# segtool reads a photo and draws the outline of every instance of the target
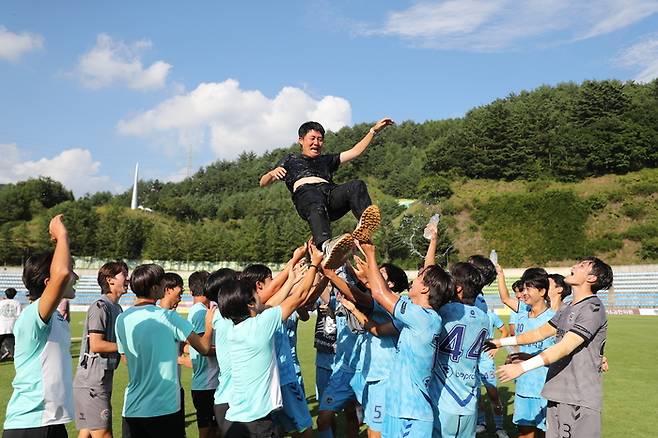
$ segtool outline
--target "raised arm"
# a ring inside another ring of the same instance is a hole
[[[514,336],[488,340],[485,344],[485,350],[496,348],[503,346],[510,346],[530,344],[541,341],[556,334],[557,330],[550,323],[545,323],[537,329]]]
[[[73,271],[69,246],[68,233],[62,221],[63,215],[60,214],[52,218],[49,225],[49,231],[51,238],[56,244],[50,268],[48,281],[39,301],[38,310],[40,318],[47,323],[55,310],[56,310],[72,278],[75,274]]]
[[[205,330],[202,337],[192,331],[186,340],[190,345],[202,355],[208,355],[212,350],[212,342],[213,328],[212,324],[214,313],[217,307],[213,307],[207,310],[205,320]]]
[[[267,288],[263,289],[259,294],[261,301],[265,303],[269,301],[271,297],[277,293],[277,292],[283,285],[291,274],[294,267],[304,256],[306,249],[305,244],[303,246],[296,248],[293,253],[292,258],[287,263],[284,268],[270,283]]]
[[[260,187],[265,187],[276,181],[285,179],[286,172],[285,168],[280,166],[264,174],[260,179],[259,183]]]
[[[282,318],[284,321],[307,299],[314,281],[315,277],[323,258],[323,253],[309,240],[307,247],[311,257],[311,263],[300,283],[296,285],[293,291],[281,304]]]
[[[338,288],[342,295],[346,297],[350,301],[366,309],[372,309],[373,305],[373,298],[369,295],[362,292],[356,287],[347,283],[347,282],[337,275],[334,270],[324,269],[324,274],[335,287]]]
[[[391,291],[383,277],[379,269],[376,259],[375,252],[375,248],[372,244],[364,243],[358,243],[363,253],[365,254],[368,267],[368,278],[373,298],[375,300],[387,311],[392,314],[396,304],[400,297]]]
[[[515,298],[511,297],[505,281],[504,271],[500,265],[497,264],[495,265],[497,273],[498,291],[502,302],[507,306],[514,312],[518,312],[519,308],[519,301]]]
[[[373,139],[375,135],[387,126],[394,124],[393,120],[389,118],[384,118],[377,122],[361,140],[350,149],[341,153],[340,156],[340,162],[345,163],[359,157],[366,149]]]
[[[294,286],[300,281],[303,275],[307,268],[300,265],[297,265],[287,277],[286,281],[282,285],[277,292],[268,299],[265,304],[268,307],[274,307],[280,305],[287,297],[291,291]]]
[[[365,330],[378,337],[391,336],[399,334],[392,323],[390,322],[379,324],[372,320],[355,306],[354,303],[343,297],[339,298],[339,299],[343,306],[354,315]]]
[[[424,264],[424,268],[427,268],[432,265],[436,264],[436,250],[438,242],[438,224],[434,223],[430,223],[426,228],[431,234],[429,245],[426,254]]]

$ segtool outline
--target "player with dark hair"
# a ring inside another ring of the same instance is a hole
[[[300,217],[309,223],[315,245],[325,253],[324,264],[332,270],[342,265],[353,248],[354,240],[369,241],[381,220],[379,209],[373,206],[365,182],[357,180],[338,185],[333,182],[333,175],[340,165],[355,159],[364,152],[376,134],[386,127],[395,123],[389,118],[384,118],[376,123],[362,139],[350,149],[339,154],[322,154],[325,131],[321,124],[314,122],[307,122],[301,125],[298,131],[298,140],[302,153],[287,155],[277,163],[276,167],[262,176],[259,185],[264,187],[278,180],[283,180],[291,194],[294,205]],[[341,218],[351,210],[359,222],[353,234],[345,234],[332,239],[331,222]]]
[[[73,384],[76,414],[76,426],[80,431],[79,438],[112,438],[112,411],[111,400],[114,371],[119,365],[120,356],[117,349],[115,329],[116,320],[123,310],[119,303],[120,298],[127,292],[129,283],[128,267],[124,261],[112,261],[104,264],[98,271],[98,283],[101,289],[101,297],[89,305],[85,319],[78,366]]]
[[[570,275],[564,281],[572,287],[573,300],[570,304],[562,306],[549,321],[537,329],[517,336],[492,340],[487,347],[531,344],[556,335],[557,343],[528,360],[499,367],[498,373],[503,381],[508,381],[538,367],[549,366],[546,382],[541,395],[548,400],[547,419],[547,437],[555,438],[567,435],[575,437],[599,437],[601,432],[602,384],[602,365],[603,351],[607,334],[607,319],[604,305],[596,295],[599,290],[608,289],[613,283],[613,273],[611,267],[597,257],[588,257],[572,266]]]
[[[15,346],[15,340],[13,332],[15,323],[22,310],[20,302],[14,298],[17,293],[16,289],[10,287],[5,290],[6,299],[0,300],[0,361],[13,359]]]

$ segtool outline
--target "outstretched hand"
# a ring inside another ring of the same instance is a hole
[[[295,249],[292,256],[293,264],[295,264],[301,260],[305,255],[307,250],[307,245],[305,244]]]
[[[307,249],[310,255],[312,265],[319,266],[320,266],[321,263],[323,259],[323,255],[322,251],[320,251],[312,241],[313,240],[309,240],[309,242],[307,242]]]
[[[386,127],[395,124],[395,122],[390,118],[384,118],[380,120],[371,128],[377,133],[378,133]]]
[[[498,367],[497,372],[496,372],[502,383],[508,382],[517,378],[524,373],[523,369],[520,363],[512,363],[514,364],[503,365]]]
[[[502,267],[498,264],[496,262],[495,267],[496,271],[498,276],[504,276],[504,271]]]
[[[286,171],[284,167],[279,166],[268,173],[272,176],[270,177],[274,178],[276,180],[281,180],[285,178],[287,172]]]
[[[49,224],[49,228],[48,230],[52,240],[55,242],[62,238],[65,238],[67,235],[67,230],[63,222],[63,214],[58,214],[52,218]]]
[[[482,350],[486,352],[492,350],[494,350],[500,347],[496,341],[498,341],[495,339],[488,339],[483,343]]]

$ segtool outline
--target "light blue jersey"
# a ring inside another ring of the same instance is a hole
[[[217,388],[218,384],[219,367],[216,356],[204,356],[200,354],[190,345],[189,350],[190,357],[193,367],[193,373],[191,386],[191,390],[212,390]],[[190,309],[187,319],[191,322],[193,329],[197,334],[201,334],[205,332],[205,319],[208,309],[203,303],[197,302]]]
[[[495,371],[495,364],[493,359],[486,353],[482,353],[480,356],[480,360],[478,366],[479,376],[483,384],[490,387],[497,387],[497,379]],[[504,324],[498,315],[490,310],[487,314],[489,321],[487,338],[494,338],[496,329],[502,328]]]
[[[123,312],[117,319],[115,328],[119,353],[124,354],[127,360],[129,382],[125,391],[123,417],[151,417],[171,414],[179,411],[181,404],[177,367],[178,343],[186,340],[193,331],[190,323],[176,312],[151,305],[134,306]]]
[[[398,336],[385,336],[380,338],[366,331],[364,338],[360,356],[361,370],[366,382],[373,382],[382,380],[388,377],[396,352],[397,340]],[[392,322],[391,315],[375,301],[373,310],[369,318],[379,324]]]
[[[301,375],[301,369],[296,349],[297,349],[297,331],[299,319],[298,313],[295,310],[290,316],[284,323],[286,332],[288,336],[293,361],[296,374],[299,376]]]
[[[277,359],[279,374],[280,384],[285,385],[297,381],[297,376],[294,365],[294,361],[291,348],[289,343],[289,339],[285,325],[282,324],[280,328],[274,333],[275,348]]]
[[[516,312],[512,310],[511,309],[509,321],[510,326],[512,324],[516,325],[518,316],[518,313],[523,312],[528,312],[530,309],[530,307],[522,301],[520,299],[518,303],[518,308]]]
[[[548,366],[543,366],[525,373],[516,379],[516,394],[526,397],[541,397],[541,391],[543,388],[548,370]],[[537,329],[549,321],[555,313],[554,311],[549,308],[536,317],[531,319],[529,312],[519,312],[517,316],[516,333],[518,335]],[[519,346],[521,353],[537,354],[556,343],[553,336],[541,341],[531,344]]]
[[[359,364],[360,348],[362,341],[362,337],[352,332],[347,323],[347,317],[342,315],[336,315],[335,319],[336,323],[337,336],[336,341],[336,350],[334,362],[334,370],[342,369],[344,372],[353,373],[357,370]]]
[[[218,385],[215,391],[214,398],[214,404],[219,405],[228,403],[230,399],[231,383],[231,362],[227,344],[227,337],[229,329],[233,326],[233,322],[223,317],[218,308],[213,315],[213,330],[216,353],[219,368]]]
[[[432,382],[432,394],[434,399],[438,399],[438,408],[439,412],[455,415],[472,415],[476,413],[477,405],[477,394],[479,390],[479,380],[477,375],[478,363],[484,340],[488,338],[489,319],[486,313],[477,307],[463,304],[459,302],[451,302],[441,307],[439,313],[443,322],[443,326],[438,342],[438,347]]]
[[[233,422],[251,422],[262,418],[268,415],[274,410],[282,407],[282,401],[277,363],[274,348],[274,333],[282,328],[282,311],[280,305],[268,309],[229,328],[227,336],[228,351],[231,362],[231,381],[232,387],[226,419]]]
[[[442,320],[438,313],[430,308],[423,308],[404,297],[399,299],[393,310],[394,323],[400,334],[395,357],[391,365],[391,370],[388,378],[389,386],[386,396],[387,415],[391,417],[422,420],[431,422],[434,418],[434,408],[427,385],[431,378],[436,344],[441,328]]]
[[[70,331],[68,322],[55,310],[47,323],[43,322],[38,312],[39,298],[24,309],[14,325],[15,346],[14,365],[16,374],[12,382],[13,392],[8,404],[4,426],[4,430],[31,428],[61,424],[73,421],[74,415],[74,408],[72,390],[72,372],[70,348]]]
[[[475,300],[475,304],[474,305],[485,313],[488,313],[488,306],[486,302],[483,294],[478,294]]]

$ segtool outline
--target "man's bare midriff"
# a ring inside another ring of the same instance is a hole
[[[305,177],[296,181],[293,186],[293,193],[300,187],[303,185],[308,184],[328,183],[328,181],[322,178],[318,177]]]

